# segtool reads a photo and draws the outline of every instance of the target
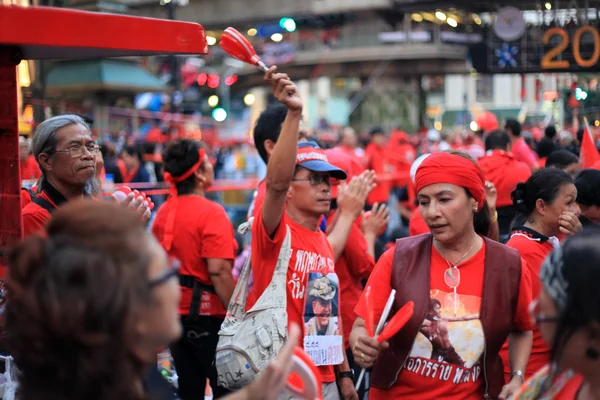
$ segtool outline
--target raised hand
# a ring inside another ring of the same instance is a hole
[[[265,74],[264,78],[272,87],[274,97],[278,99],[283,104],[291,111],[301,111],[303,107],[303,102],[299,95],[296,87],[287,74],[283,73],[276,73],[277,67],[273,65]]]

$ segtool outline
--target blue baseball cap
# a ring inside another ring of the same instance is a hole
[[[330,164],[324,151],[314,142],[303,142],[298,145],[297,157],[296,164],[312,171],[319,172],[327,172],[332,177],[339,180],[343,180],[347,179],[347,175],[345,171]]]

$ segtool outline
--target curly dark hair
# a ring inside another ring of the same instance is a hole
[[[173,177],[181,176],[199,161],[199,150],[205,146],[200,142],[188,139],[181,139],[170,143],[163,152],[162,157],[164,164],[164,168],[165,172],[169,172]],[[195,177],[193,173],[191,176],[176,185],[178,195],[184,195],[192,193],[196,185]],[[199,169],[204,172],[204,167],[202,164]]]
[[[93,200],[78,200],[69,203],[55,212],[47,228],[48,238],[32,235],[10,252],[9,258],[8,298],[6,309],[7,344],[19,370],[19,400],[107,400],[112,399],[145,400],[139,386],[149,360],[143,360],[134,350],[136,335],[133,327],[138,317],[154,299],[146,279],[150,262],[149,237],[138,215],[124,207],[112,203]]]

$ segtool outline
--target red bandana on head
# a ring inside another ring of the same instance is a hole
[[[416,173],[415,183],[417,193],[423,188],[430,185],[440,183],[447,183],[452,184],[466,188],[478,203],[478,211],[482,210],[485,200],[485,193],[484,191],[485,179],[483,171],[471,161],[461,156],[445,152],[436,152],[427,157],[421,164]]]
[[[174,177],[168,172],[164,173],[164,178],[171,186],[170,192],[171,200],[174,204],[166,218],[165,228],[163,242],[164,247],[168,252],[171,249],[173,240],[175,218],[177,211],[177,196],[178,198],[176,184],[188,179],[191,175],[197,171],[204,161],[206,154],[205,150],[202,147],[199,151],[199,160],[180,176]]]

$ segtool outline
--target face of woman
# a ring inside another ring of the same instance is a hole
[[[204,171],[200,170],[204,178],[203,184],[203,188],[205,189],[211,186],[214,180],[214,168],[212,164],[206,156],[203,163],[203,170]]]
[[[179,314],[180,288],[176,273],[170,278],[152,287],[153,302],[142,313],[140,335],[145,337],[145,342],[156,348],[167,345],[175,340],[180,336],[182,331]],[[167,273],[174,266],[169,263],[168,258],[166,253],[160,245],[153,237],[148,237],[150,252],[151,262],[148,273],[148,280],[153,281]]]
[[[545,224],[550,228],[552,232],[551,234],[555,236],[560,233],[558,221],[563,212],[571,212],[578,216],[580,213],[580,209],[576,202],[577,194],[577,190],[574,184],[569,183],[563,185],[560,189],[559,193],[555,200],[550,204],[543,203],[542,208],[543,213],[541,216]],[[538,203],[542,201],[539,199]]]
[[[442,243],[451,243],[466,233],[473,230],[473,221],[474,211],[477,207],[476,200],[468,196],[465,189],[457,185],[442,183],[425,186],[418,194],[419,210],[435,239]]]

